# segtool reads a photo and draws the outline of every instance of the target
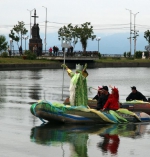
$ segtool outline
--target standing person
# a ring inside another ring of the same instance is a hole
[[[65,49],[64,46],[62,49],[62,50],[64,54]]]
[[[22,46],[19,47],[19,53],[21,57],[22,54]]]
[[[119,101],[119,92],[117,88],[110,86],[111,90],[112,90],[110,95],[109,95],[108,99],[105,104],[102,110],[103,112],[105,109],[110,110],[118,110],[120,108]]]
[[[99,97],[96,109],[99,110],[103,109],[103,107],[105,104],[110,94],[108,88],[108,86],[103,86],[102,88],[102,92],[100,97]]]
[[[138,100],[142,100],[147,102],[148,100],[146,98],[141,92],[137,91],[136,87],[134,86],[132,87],[131,88],[132,92],[130,93],[126,99],[126,101]]]
[[[56,48],[57,47],[53,46],[53,54],[55,57]]]
[[[33,48],[33,53],[37,55],[37,47],[36,44]]]
[[[55,47],[56,57],[58,54],[58,50],[59,50],[57,46]]]
[[[8,47],[8,51],[10,58],[11,56],[11,50],[9,46]]]
[[[76,72],[74,73],[64,64],[62,64],[62,67],[66,68],[67,71],[69,76],[71,77],[69,92],[70,90],[70,102],[72,106],[78,106],[82,105],[86,106],[88,105],[88,101],[87,86],[87,82],[86,78],[88,75],[87,70],[86,72],[87,65],[86,63],[83,69],[83,65],[77,64],[76,67]]]
[[[73,46],[70,47],[71,53],[73,53]]]
[[[52,56],[52,47],[50,47],[49,51],[49,55]]]

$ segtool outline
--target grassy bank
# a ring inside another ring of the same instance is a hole
[[[42,59],[30,60],[24,59],[21,57],[16,57],[8,58],[4,58],[0,57],[0,64],[39,64],[37,63],[42,64],[48,64],[58,62],[56,61],[51,61],[46,59]]]
[[[150,63],[150,59],[141,59],[127,58],[116,58],[109,57],[105,58],[102,58],[98,60],[94,61],[96,62],[103,63],[108,63],[112,62],[113,64],[113,62],[122,63]]]
[[[58,63],[58,61],[51,60],[45,59],[41,59],[31,60],[23,59],[23,58],[19,56],[20,57],[16,57],[8,58],[10,57],[4,58],[0,57],[0,64],[39,64],[37,63],[41,64],[45,64]],[[95,62],[102,63],[150,63],[150,59],[142,59],[126,58],[118,58],[106,57],[108,58],[103,58],[96,60],[95,61]]]

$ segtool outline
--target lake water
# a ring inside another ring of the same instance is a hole
[[[47,157],[51,156],[66,157],[71,157],[75,156],[80,157],[91,157],[110,156],[125,157],[134,156],[142,157],[149,156],[150,150],[150,123],[137,124],[107,125],[86,126],[64,125],[57,126],[53,125],[42,125],[41,121],[30,113],[30,105],[40,99],[45,99],[54,102],[58,101],[63,102],[62,100],[69,96],[69,90],[70,79],[65,71],[64,80],[63,97],[62,94],[62,89],[63,71],[50,69],[51,70],[45,70],[31,71],[27,70],[21,71],[0,71],[0,125],[1,123],[0,132],[0,157],[40,157],[42,156]],[[120,101],[123,102],[131,91],[131,86],[136,86],[138,90],[144,94],[147,98],[150,97],[150,88],[149,84],[150,78],[150,68],[100,68],[96,69],[88,69],[89,76],[87,77],[88,87],[98,88],[96,86],[109,85],[115,86],[119,89],[120,95]],[[89,92],[89,97],[95,97],[96,92],[93,88]]]

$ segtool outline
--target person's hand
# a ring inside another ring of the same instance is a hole
[[[62,64],[61,67],[66,68],[68,67],[64,64]]]
[[[106,109],[104,108],[101,110],[104,111]]]
[[[112,85],[109,85],[110,88],[113,89]]]

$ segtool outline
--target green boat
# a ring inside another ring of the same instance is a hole
[[[38,102],[33,104],[30,109],[31,113],[35,116],[39,118],[42,122],[46,123],[46,121],[57,123],[72,124],[108,124],[113,123],[111,124],[118,123],[127,123],[134,122],[132,123],[141,122],[149,122],[150,120],[150,116],[147,114],[143,112],[132,112],[126,109],[121,108],[115,111],[112,110],[106,111],[101,112],[94,109],[88,108],[84,106],[74,106],[66,105],[56,102],[51,103],[51,102],[44,100],[39,100]]]

